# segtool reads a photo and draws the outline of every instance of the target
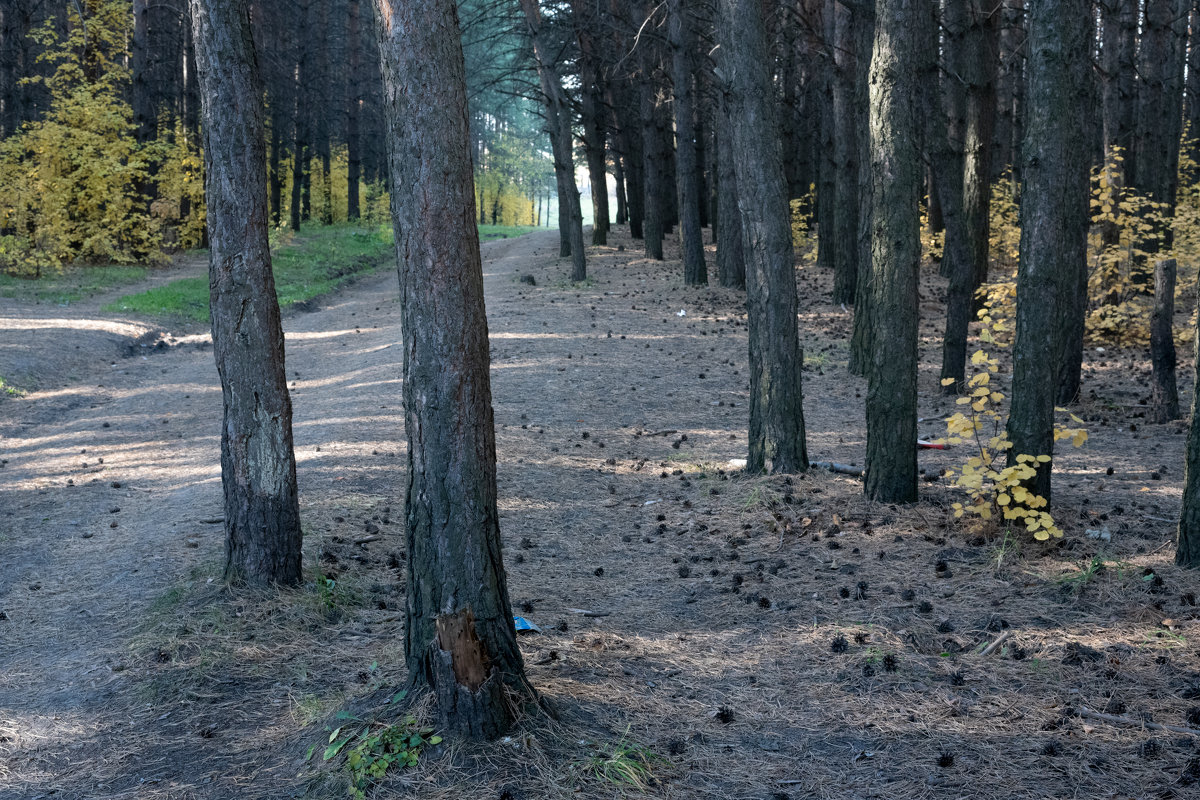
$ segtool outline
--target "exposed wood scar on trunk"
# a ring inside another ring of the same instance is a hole
[[[436,623],[439,649],[450,655],[451,666],[457,683],[475,693],[485,683],[490,672],[490,663],[482,644],[475,631],[475,617],[469,608],[454,613],[437,616]]]

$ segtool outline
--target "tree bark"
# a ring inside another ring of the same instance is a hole
[[[964,40],[963,76],[967,84],[966,126],[964,142],[963,209],[968,254],[971,261],[973,290],[986,282],[988,273],[991,185],[991,163],[996,107],[996,80],[999,56],[999,28],[1000,14],[994,12],[997,6],[996,0],[970,0],[968,26]]]
[[[600,21],[597,15],[584,0],[571,0],[577,42],[580,54],[579,58],[581,114],[584,133],[583,140],[591,187],[592,207],[594,219],[592,245],[606,245],[610,221],[606,173],[605,142],[606,138],[605,111],[603,103],[604,90],[601,84],[599,56],[597,50],[597,35]]]
[[[717,193],[716,258],[719,284],[724,287],[744,290],[746,286],[746,263],[743,239],[742,218],[738,203],[737,181],[731,142],[731,121],[729,115],[729,102],[721,91],[717,138]]]
[[[1152,422],[1165,423],[1179,418],[1180,412],[1176,376],[1176,352],[1173,335],[1174,299],[1176,276],[1176,259],[1158,260],[1155,265],[1155,302],[1150,326],[1152,371],[1151,412]]]
[[[1055,330],[1055,318],[1064,294],[1073,291],[1072,278],[1086,265],[1086,241],[1089,213],[1090,134],[1082,121],[1092,104],[1090,0],[1045,0],[1029,5],[1028,107],[1023,154],[1025,166],[1020,214],[1021,236],[1017,291],[1016,336],[1013,351],[1012,403],[1007,428],[1012,447],[1008,452],[1010,466],[1021,455],[1053,456],[1056,349],[1060,333]],[[1052,462],[1042,463],[1027,488],[1050,502]]]
[[[666,225],[664,218],[666,210],[661,200],[664,193],[661,162],[665,155],[662,147],[663,141],[658,131],[659,101],[659,88],[655,79],[659,68],[659,61],[656,44],[648,32],[636,45],[639,54],[640,72],[638,83],[643,157],[642,165],[644,195],[643,206],[644,219],[643,224],[645,253],[648,258],[663,261],[663,238]],[[653,0],[646,0],[642,6],[645,18],[651,17],[657,10]]]
[[[866,408],[867,438],[865,493],[868,498],[885,502],[914,502],[917,498],[916,430],[918,303],[919,260],[921,255],[919,205],[923,177],[920,156],[920,92],[918,78],[927,49],[922,46],[923,30],[929,18],[922,0],[876,0],[876,24],[870,72],[870,173],[872,178],[871,263],[865,286],[871,341]]]
[[[694,123],[693,57],[692,52],[696,45],[691,12],[683,0],[673,0],[670,12],[676,148],[676,186],[680,216],[680,242],[685,285],[706,285],[708,280],[701,226],[700,162],[697,151],[697,135]]]
[[[269,253],[265,144],[261,85],[245,0],[191,0],[190,7],[202,96],[208,233],[210,246],[210,303],[214,351],[222,386],[223,414],[221,458],[226,543],[225,580],[232,582],[296,584],[301,580],[301,531],[291,427],[292,410],[286,383],[283,336]]]
[[[1193,392],[1189,430],[1187,438],[1184,491],[1177,535],[1175,563],[1185,567],[1200,568],[1200,401],[1200,392]],[[1193,341],[1193,362],[1194,374],[1200,375],[1200,321],[1198,321]]]
[[[1163,207],[1151,219],[1151,232],[1140,245],[1144,251],[1154,253],[1171,246],[1172,233],[1169,218],[1174,216],[1178,183],[1178,170],[1182,115],[1187,15],[1187,0],[1146,0],[1137,74],[1141,80],[1138,102],[1137,128],[1134,143],[1134,162],[1130,180],[1132,186]]]
[[[361,217],[360,200],[361,167],[360,126],[360,113],[361,93],[360,89],[361,39],[360,0],[347,0],[348,8],[347,49],[348,79],[346,131],[347,147],[347,220],[353,222]]]
[[[966,91],[960,77],[963,61],[971,56],[964,51],[964,35],[967,23],[963,4],[948,3],[940,18],[945,32],[944,65],[941,71],[941,90],[929,92],[926,133],[932,168],[945,231],[940,273],[948,279],[945,332],[943,336],[941,378],[955,380],[942,388],[946,394],[958,394],[964,386],[969,324],[972,317],[972,300],[975,287],[964,208],[963,184],[964,164],[963,143],[966,125]],[[937,28],[931,25],[927,32],[927,47],[933,59],[938,51]]]
[[[835,304],[854,304],[856,300],[860,257],[859,236],[860,219],[861,157],[867,132],[866,92],[860,91],[860,79],[867,77],[859,63],[869,63],[869,52],[859,52],[859,44],[870,47],[870,36],[863,37],[859,32],[869,26],[869,16],[864,4],[843,7],[835,2],[835,36],[832,98],[834,131],[833,144],[835,183],[832,236],[836,239],[833,248],[834,289],[832,299]]]
[[[572,149],[572,117],[571,106],[552,56],[552,50],[543,38],[543,22],[537,0],[521,0],[521,5],[532,38],[534,55],[541,87],[548,131],[551,141],[559,200],[560,255],[572,257],[572,280],[578,282],[586,279],[586,259],[582,229],[582,215],[578,190],[575,183]]]
[[[747,306],[749,322],[750,406],[748,472],[798,472],[808,469],[802,401],[802,359],[797,330],[797,297],[789,207],[774,93],[767,65],[767,45],[761,4],[755,0],[721,0],[723,42],[720,66],[728,82],[731,128],[730,144],[735,167],[746,257]]]
[[[377,1],[379,41],[387,107],[387,137],[393,186],[420,188],[391,194],[399,269],[404,351],[404,399],[408,452],[408,483],[406,501],[408,565],[405,653],[411,683],[432,690],[442,724],[461,735],[492,738],[510,728],[516,715],[513,702],[534,699],[516,640],[502,559],[496,495],[494,424],[489,381],[489,351],[481,261],[475,215],[464,65],[454,0]]]

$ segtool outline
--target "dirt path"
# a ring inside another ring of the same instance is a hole
[[[765,797],[783,784],[820,796],[917,796],[972,787],[979,770],[938,773],[934,791],[926,781],[930,748],[957,747],[981,770],[1013,761],[999,744],[1059,715],[1050,701],[1075,678],[1051,681],[1023,722],[980,713],[917,735],[908,727],[955,702],[944,650],[992,637],[989,607],[1030,628],[1027,648],[1049,657],[1067,638],[1105,635],[1127,623],[1132,642],[1158,613],[1145,593],[1038,614],[1043,597],[1020,601],[1022,577],[1001,581],[991,571],[992,546],[947,547],[941,485],[927,488],[934,503],[909,510],[864,505],[855,480],[815,474],[791,480],[742,481],[719,470],[745,454],[745,334],[736,293],[684,288],[669,269],[613,245],[594,254],[587,287],[565,285],[554,232],[485,245],[503,532],[514,602],[548,630],[523,642],[535,685],[566,708],[569,724],[618,735],[625,726],[675,759],[673,778],[653,792],[675,797]],[[218,591],[221,551],[219,464],[220,392],[205,333],[176,334],[164,348],[122,349],[151,327],[99,315],[100,300],[49,315],[24,308],[0,312],[0,347],[9,348],[36,322],[45,343],[68,350],[47,389],[0,405],[0,773],[0,798],[191,798],[322,796],[300,762],[317,724],[348,698],[399,679],[404,441],[394,274],[364,280],[285,323],[308,568],[336,584],[255,600]],[[1082,510],[1072,529],[1106,520],[1130,559],[1163,564],[1183,468],[1179,426],[1155,426],[1151,454],[1129,443],[1128,418],[1113,411],[1094,431],[1090,455],[1063,458],[1066,504]],[[807,416],[812,459],[862,462],[861,384],[844,373],[849,315],[822,302],[823,280],[803,270]],[[423,797],[450,797],[520,785],[530,798],[572,794],[566,769],[549,770],[544,754],[500,774],[473,762],[432,770]],[[828,663],[832,631],[870,630],[871,648],[905,654],[905,667],[889,685]],[[1089,361],[1092,381],[1118,400],[1127,360],[1111,355]],[[1031,768],[1016,790],[978,796],[1047,796],[1056,784]],[[948,411],[931,366],[922,376],[924,417]],[[1029,678],[1006,661],[995,680],[1017,699]],[[908,586],[937,602],[937,618],[920,615],[902,594]],[[970,700],[998,715],[1006,700],[986,684]],[[1076,780],[1093,788],[1142,779],[1134,772]],[[956,580],[925,579],[926,566],[950,559]],[[927,454],[922,460],[932,478],[953,455]],[[1064,551],[1041,565],[1051,571],[1084,556]],[[1173,654],[1185,673],[1200,666],[1190,651]],[[887,716],[884,725],[861,702],[866,692]],[[582,618],[571,609],[602,609],[609,617]],[[912,537],[901,561],[892,536]],[[796,674],[809,675],[809,693],[795,691]],[[803,776],[794,769],[802,753],[814,761]],[[356,546],[365,531],[381,538]]]

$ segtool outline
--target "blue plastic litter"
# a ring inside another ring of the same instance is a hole
[[[541,632],[541,629],[535,624],[523,617],[519,616],[515,616],[513,617],[515,629],[518,632]]]

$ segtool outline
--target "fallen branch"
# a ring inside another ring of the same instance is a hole
[[[1167,731],[1195,736],[1200,736],[1200,729],[1170,725],[1135,719],[1129,717],[1110,714],[1094,711],[1081,705],[1078,712],[1080,716],[1115,724],[1134,726],[1152,730]]]
[[[223,517],[214,517],[212,518],[204,518],[197,520],[203,524],[220,524],[224,522]]]
[[[597,618],[610,616],[612,612],[601,612],[572,608],[568,608],[567,611],[571,613],[579,614],[585,617]]]
[[[987,656],[996,650],[999,646],[1010,638],[1012,634],[1012,630],[1006,630],[992,642],[983,649],[980,653],[981,656]]]
[[[809,467],[823,469],[836,473],[844,474],[861,478],[864,474],[864,469],[855,467],[848,465],[835,462],[810,462]]]
[[[364,545],[368,543],[376,541],[381,539],[383,537],[380,535],[371,535],[359,538],[354,540],[354,545]]]
[[[654,436],[665,436],[675,434],[679,431],[672,429],[662,430],[649,433],[640,434],[643,436],[651,437]]]

